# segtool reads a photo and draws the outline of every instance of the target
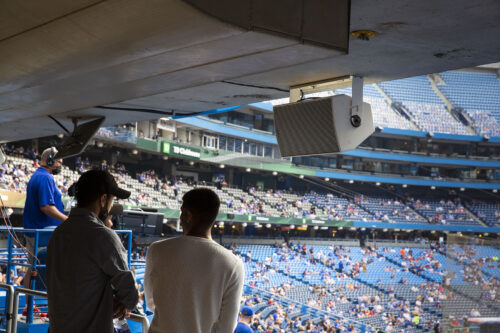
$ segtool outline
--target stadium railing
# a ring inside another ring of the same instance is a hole
[[[8,300],[9,306],[6,311],[7,313],[7,318],[10,318],[9,314],[12,314],[12,322],[9,331],[9,326],[7,323],[6,331],[7,333],[12,332],[17,332],[18,313],[19,307],[19,298],[20,294],[40,297],[47,298],[47,293],[45,292],[34,290],[22,288],[17,288],[13,293],[9,293],[9,298]],[[141,323],[142,325],[142,333],[147,333],[149,330],[149,322],[146,316],[131,313],[127,318],[129,320]]]
[[[4,316],[6,319],[5,324],[5,328],[4,332],[10,333],[12,322],[12,315],[13,301],[14,289],[13,285],[3,284],[4,283],[0,284],[0,289],[3,289],[7,291],[7,294],[5,300],[5,308]],[[4,331],[2,330],[0,329],[0,331]]]
[[[2,226],[0,229],[0,233],[7,233],[7,259],[4,255],[0,254],[0,264],[5,264],[7,268],[6,271],[6,285],[12,285],[11,274],[10,275],[11,270],[17,266],[26,267],[32,267],[32,271],[35,272],[39,269],[45,270],[46,266],[45,264],[41,264],[38,260],[34,260],[32,265],[26,262],[28,254],[25,248],[14,248],[14,241],[20,245],[21,242],[18,237],[18,234],[24,234],[29,233],[34,234],[34,257],[38,259],[40,254],[39,249],[47,245],[54,228],[42,229],[31,229],[4,227]],[[127,239],[127,259],[128,267],[131,267],[132,239],[132,231],[128,230],[115,230],[116,233],[126,235]],[[26,323],[29,325],[33,323],[33,317],[34,301],[33,297],[26,297],[27,312]],[[36,278],[32,280],[32,288],[37,289],[37,280]],[[23,258],[15,257],[13,256],[27,256]],[[44,284],[43,280],[40,276],[40,281]],[[17,312],[13,315],[17,316]]]

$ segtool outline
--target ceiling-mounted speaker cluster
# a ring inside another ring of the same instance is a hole
[[[352,116],[352,100],[350,96],[344,95],[337,95],[332,97],[304,100],[293,103],[285,104],[274,107],[274,117],[275,131],[281,155],[285,157],[294,156],[315,155],[344,152],[355,148],[374,132],[373,119],[370,104],[362,102],[362,109],[357,111],[357,119],[353,123]]]

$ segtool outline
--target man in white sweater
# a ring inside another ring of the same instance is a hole
[[[144,282],[147,307],[155,313],[148,333],[216,333],[233,333],[236,326],[243,286],[244,270],[242,262],[228,250],[212,240],[211,231],[219,210],[220,202],[218,197],[212,190],[205,188],[197,188],[184,194],[180,219],[183,230],[183,236],[153,243],[147,253],[145,278]]]

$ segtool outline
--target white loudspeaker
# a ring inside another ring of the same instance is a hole
[[[363,102],[360,109],[353,113],[351,97],[346,95],[337,95],[330,97],[305,100],[273,107],[274,115],[275,132],[282,157],[326,154],[342,152],[354,149],[374,132],[373,120],[370,105]]]

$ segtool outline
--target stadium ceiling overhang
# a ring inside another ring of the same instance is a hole
[[[52,115],[67,127],[71,126],[71,117],[89,117],[106,116],[106,125],[192,113],[286,97],[290,86],[353,74],[363,76],[366,83],[412,76],[497,62],[500,51],[500,2],[493,0],[474,2],[463,0],[424,1],[402,0],[372,1],[274,1],[240,0],[229,1],[133,0],[76,0],[72,1],[51,0],[47,1],[3,1],[0,5],[0,142],[58,134],[62,130],[46,116]],[[368,40],[354,37],[351,32],[366,29],[375,31],[376,35]]]

